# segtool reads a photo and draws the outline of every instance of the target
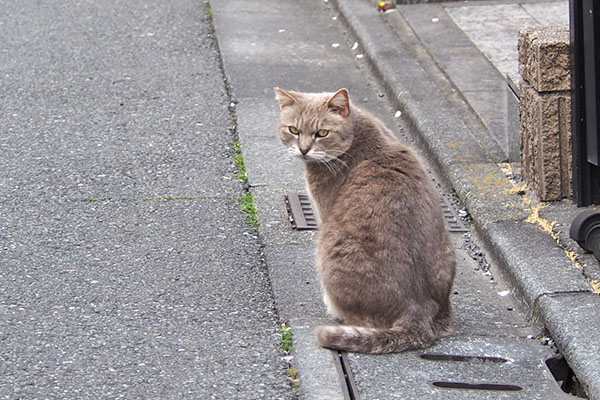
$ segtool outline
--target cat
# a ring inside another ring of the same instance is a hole
[[[281,111],[277,127],[280,140],[291,155],[304,161],[307,187],[320,219],[320,227],[317,236],[317,267],[327,311],[346,325],[318,326],[316,333],[319,344],[325,348],[367,353],[388,353],[428,347],[437,339],[452,334],[453,315],[449,298],[455,274],[455,259],[454,250],[444,223],[439,198],[421,163],[413,151],[401,142],[375,117],[351,103],[346,88],[333,93],[303,93],[275,88]]]

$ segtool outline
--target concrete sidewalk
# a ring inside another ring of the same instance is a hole
[[[535,321],[543,322],[592,399],[600,396],[599,364],[596,358],[600,345],[593,338],[600,302],[591,285],[596,262],[581,253],[585,274],[567,256],[566,252],[577,249],[565,239],[559,243],[542,229],[543,219],[558,220],[553,233],[562,237],[577,210],[568,202],[549,205],[538,214],[529,194],[519,196],[498,163],[507,157],[505,139],[493,130],[494,123],[503,119],[502,111],[492,104],[490,114],[480,113],[468,98],[478,101],[504,95],[506,82],[500,71],[510,70],[510,59],[496,58],[476,39],[486,26],[467,15],[489,15],[498,10],[525,12],[537,23],[546,19],[533,16],[533,5],[520,5],[516,2],[448,3],[400,6],[397,11],[381,15],[368,0],[294,2],[285,0],[271,6],[259,1],[211,1],[214,20],[226,72],[235,98],[239,133],[246,157],[252,191],[256,194],[262,227],[261,236],[279,315],[295,330],[295,365],[300,369],[300,397],[318,399],[341,398],[340,376],[334,365],[335,354],[317,347],[312,329],[327,319],[321,301],[313,263],[313,234],[291,230],[283,201],[284,193],[304,190],[302,166],[286,159],[273,131],[279,110],[273,99],[272,86],[308,91],[325,91],[347,86],[355,103],[376,113],[398,136],[422,150],[442,193],[456,192],[473,219],[475,238],[455,236],[460,270],[453,299],[457,316],[457,334],[424,353],[470,354],[474,357],[507,357],[513,367],[481,369],[479,377],[465,364],[458,366],[423,363],[423,353],[407,353],[380,357],[348,355],[360,398],[507,398],[542,399],[563,397],[556,384],[547,381],[543,362],[553,352],[530,338],[542,334]],[[513,382],[522,389],[515,393],[440,389],[431,383],[436,380],[484,382],[492,377],[495,382]],[[493,268],[479,272],[482,260],[466,251],[478,243],[486,248]],[[510,35],[495,40],[500,48],[504,45],[517,48]],[[441,51],[450,49],[454,43],[455,58],[443,57]],[[505,21],[515,24],[507,13],[494,22]],[[479,81],[488,84],[487,93],[476,85]],[[465,54],[470,56],[473,63],[461,63]],[[559,15],[565,2],[554,4]],[[460,7],[491,7],[471,11]],[[460,77],[470,87],[459,88]],[[509,290],[509,298],[497,296]],[[403,118],[393,118],[398,109]],[[516,312],[522,303],[524,314]],[[474,65],[484,69],[469,69]]]
[[[541,205],[529,194],[522,196],[514,194],[513,185],[497,165],[499,153],[494,140],[506,151],[506,139],[500,135],[509,128],[501,125],[506,119],[506,76],[516,81],[516,48],[517,28],[526,25],[568,23],[568,1],[527,2],[519,1],[452,3],[401,6],[395,11],[383,16],[394,35],[382,37],[381,30],[374,28],[377,20],[358,2],[339,2],[340,10],[353,30],[361,39],[374,70],[378,73],[392,98],[396,99],[420,134],[424,144],[434,156],[473,218],[476,227],[490,254],[518,289],[527,304],[532,317],[540,320],[549,331],[591,398],[600,398],[600,363],[595,355],[600,349],[600,341],[595,339],[594,327],[600,320],[600,298],[595,292],[600,270],[596,259],[582,251],[568,236],[570,222],[580,211],[569,200]],[[419,65],[411,73],[397,74],[400,64],[387,54],[391,53],[409,54]],[[436,109],[442,121],[429,119],[422,111]],[[473,158],[472,140],[478,141],[484,151]],[[414,78],[423,71],[431,83]],[[449,120],[455,120],[454,129],[448,129]],[[468,128],[456,121],[457,116]]]
[[[568,2],[492,1],[399,6],[397,10],[383,16],[393,34],[382,34],[376,18],[359,2],[336,2],[342,14],[365,48],[373,69],[379,74],[391,98],[396,99],[430,151],[473,217],[476,229],[493,259],[519,291],[528,306],[531,317],[539,319],[546,327],[591,398],[600,398],[600,364],[596,356],[600,348],[600,341],[595,339],[595,327],[600,320],[600,299],[594,291],[598,281],[598,262],[568,238],[569,223],[579,211],[570,201],[539,205],[533,196],[514,194],[513,185],[497,163],[508,149],[502,132],[506,132],[506,77],[517,81],[516,64],[517,28],[528,25],[568,23]],[[409,72],[397,72],[405,66],[405,59],[400,63],[389,54],[403,54],[418,64]],[[429,118],[423,110],[437,110],[439,118]],[[472,141],[479,142],[483,151],[474,153]],[[455,121],[450,130],[448,121]]]

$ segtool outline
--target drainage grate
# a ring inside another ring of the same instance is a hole
[[[464,233],[469,232],[469,229],[465,227],[454,208],[447,198],[447,195],[444,194],[440,197],[441,201],[441,205],[445,221],[449,232],[453,232]]]
[[[312,208],[308,195],[299,193],[288,193],[286,196],[286,205],[293,228],[300,230],[314,230],[318,228],[318,225],[315,214]]]
[[[340,351],[332,351],[336,368],[336,369],[341,379],[342,391],[343,396],[345,400],[359,400],[358,392],[353,376],[348,358],[346,352]]]
[[[315,213],[313,209],[307,194],[290,192],[286,196],[285,201],[289,216],[293,228],[299,230],[314,230],[318,229],[318,224]],[[445,195],[440,197],[440,202],[447,228],[449,232],[455,232],[464,233],[469,231],[458,216],[456,211]]]

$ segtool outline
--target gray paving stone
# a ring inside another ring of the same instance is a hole
[[[569,1],[558,1],[556,2],[532,3],[524,3],[520,5],[539,23],[543,25],[550,25],[569,24]]]
[[[269,274],[273,287],[275,299],[280,317],[284,320],[299,318],[307,319],[314,318],[327,318],[322,300],[319,280],[317,276],[313,245],[291,245],[281,245],[265,246],[264,252],[269,270]]]
[[[317,343],[314,331],[320,323],[327,322],[323,320],[308,320],[298,319],[289,321],[289,326],[293,328],[295,344],[293,352],[294,356],[294,363],[301,372],[299,376],[300,382],[300,397],[306,399],[333,400],[338,400],[343,398],[340,377],[336,370],[334,362],[334,353],[330,350],[321,348]]]
[[[486,336],[498,336],[525,337],[532,333],[531,327],[521,319],[522,305],[516,293],[503,281],[498,282],[498,270],[484,271],[481,265],[471,257],[465,249],[466,245],[461,234],[451,234],[457,250],[457,258],[459,267],[453,288],[451,299],[454,309],[456,335],[461,336],[475,335]]]
[[[552,356],[552,350],[542,346],[536,341],[525,339],[520,340],[488,337],[450,337],[442,340],[435,346],[427,350],[380,356],[357,354],[349,354],[355,380],[362,397],[370,399],[416,399],[421,398],[440,399],[561,399],[563,395],[548,371],[544,369],[543,360]],[[515,391],[490,391],[451,389],[436,387],[434,382],[443,382],[476,384],[487,383],[519,386],[523,390]],[[495,357],[506,359],[506,363],[483,362],[478,360],[468,361],[431,361],[420,358],[421,354],[433,354],[484,357]]]
[[[479,23],[489,21],[509,21],[516,18],[525,18],[529,17],[526,11],[518,4],[492,4],[481,3],[470,6],[462,4],[446,8],[447,11],[460,27],[478,26]]]

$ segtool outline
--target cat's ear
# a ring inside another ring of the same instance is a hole
[[[276,95],[276,97],[280,104],[280,108],[282,111],[285,107],[290,106],[296,103],[297,101],[296,97],[290,92],[285,90],[278,87],[274,88]]]
[[[339,113],[343,117],[347,117],[350,111],[349,104],[349,94],[347,89],[340,89],[334,94],[330,97],[327,103],[328,107],[335,112]]]

